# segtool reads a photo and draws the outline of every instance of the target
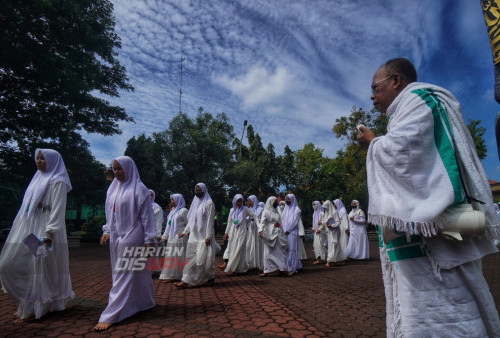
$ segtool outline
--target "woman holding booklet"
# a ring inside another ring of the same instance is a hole
[[[38,169],[25,192],[21,207],[14,221],[9,235],[0,255],[0,281],[3,289],[20,302],[14,323],[21,323],[32,317],[37,319],[49,312],[64,310],[66,304],[74,298],[69,271],[68,260],[68,249],[66,232],[65,217],[67,194],[72,188],[62,157],[57,151],[49,149],[35,149],[35,161]],[[35,246],[31,251],[28,245],[30,239],[34,239]]]

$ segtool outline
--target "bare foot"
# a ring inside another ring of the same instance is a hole
[[[314,261],[313,264],[319,264],[320,262],[319,258],[318,260]]]
[[[172,279],[166,279],[161,281],[164,283],[172,283],[176,280]]]
[[[27,318],[18,318],[13,321],[14,324],[21,324],[26,323],[34,319],[34,316],[31,316]]]
[[[100,322],[94,326],[93,329],[95,331],[103,331],[109,329],[112,325],[112,323]]]
[[[324,265],[327,267],[330,267],[330,262],[328,262]]]
[[[223,264],[218,266],[219,269],[224,270],[226,268],[227,264],[227,263],[224,262]]]
[[[257,276],[261,277],[266,277],[269,275],[266,273],[262,273]]]
[[[182,282],[174,283],[174,284],[176,287],[181,288],[187,288],[188,286],[188,284],[184,282],[180,281]]]
[[[287,273],[287,276],[291,276],[295,274],[295,272],[293,271],[291,271]]]

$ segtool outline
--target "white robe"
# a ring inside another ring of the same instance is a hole
[[[500,322],[493,299],[482,274],[480,260],[483,256],[498,251],[491,242],[498,234],[499,221],[493,213],[491,190],[481,164],[477,156],[473,142],[463,120],[459,103],[448,91],[434,85],[412,82],[393,101],[387,110],[389,121],[387,135],[373,139],[367,153],[367,170],[370,201],[368,212],[369,221],[384,228],[400,236],[390,240],[388,235],[385,244],[379,227],[379,248],[386,296],[387,322],[387,337],[404,336],[424,337],[428,336],[473,337],[499,336]],[[483,211],[487,222],[485,235],[471,236],[464,235],[464,241],[451,241],[435,234],[440,230],[437,218],[450,204],[462,202],[463,194],[455,153],[463,164],[462,177],[472,197],[485,201],[484,205],[473,203],[475,209]],[[452,135],[455,145],[450,141]]]
[[[214,227],[215,207],[211,199],[204,204],[204,214],[200,224],[188,224],[184,230],[184,234],[189,234],[186,257],[188,262],[183,271],[182,281],[193,286],[200,285],[215,278],[215,273],[214,269],[215,261],[215,255],[218,246],[214,237]],[[205,244],[205,239],[210,239],[210,244]]]
[[[112,216],[113,218],[109,228],[106,225],[103,227],[104,233],[110,235],[109,241],[112,272],[112,287],[109,293],[109,299],[107,307],[102,313],[98,322],[112,323],[116,323],[135,314],[135,313],[149,309],[155,306],[153,284],[151,274],[153,258],[147,259],[147,266],[134,271],[130,267],[131,262],[141,262],[143,259],[141,254],[136,254],[135,248],[143,247],[145,243],[156,243],[156,229],[154,221],[153,212],[150,202],[147,198],[139,210],[138,217],[127,232],[120,234],[118,229],[124,228],[118,224],[114,212]],[[131,249],[135,250],[133,254],[129,253]]]
[[[298,251],[299,245],[299,226],[301,211],[298,207],[295,196],[291,194],[286,196],[291,196],[292,202],[290,205],[286,205],[281,215],[282,225],[285,235],[288,231],[287,238],[287,272],[296,272],[302,268],[302,264],[300,260]]]
[[[302,260],[307,260],[307,254],[305,250],[304,244],[304,240],[303,239],[305,235],[305,229],[302,221],[300,218],[299,227],[299,234],[298,247],[299,259]]]
[[[63,182],[60,181],[49,185],[41,200],[42,201],[31,216],[23,218],[20,222],[14,222],[0,256],[0,279],[4,290],[19,301],[17,316],[21,318],[27,318],[33,315],[38,319],[48,312],[64,310],[66,304],[74,298],[68,264],[68,251],[65,220],[67,189]],[[30,232],[40,238],[51,236],[53,250],[48,252],[48,256],[36,258],[22,241]]]
[[[345,253],[346,257],[354,259],[368,259],[370,256],[369,247],[369,243],[366,229],[365,220],[365,216],[363,212],[360,208],[358,208],[350,212],[348,217],[349,221],[349,227],[350,231],[349,240]],[[353,220],[349,219],[353,216]]]
[[[349,231],[349,222],[347,214],[343,214],[340,218],[341,223],[340,228],[340,240],[342,251],[345,254],[349,240],[349,235],[347,231]]]
[[[270,210],[264,210],[259,226],[259,232],[262,232],[263,236],[264,249],[263,272],[266,273],[271,273],[275,271],[287,271],[286,262],[287,239],[281,226],[275,226],[276,224],[280,225],[280,216],[277,212],[273,212]]]
[[[156,228],[157,237],[161,237],[162,235],[162,228],[164,219],[164,215],[163,210],[157,203],[153,202],[152,205],[154,217]]]
[[[228,263],[226,267],[225,272],[243,273],[248,271],[249,268],[247,254],[250,254],[247,249],[247,239],[249,228],[248,220],[256,217],[250,209],[244,206],[242,213],[241,222],[233,219],[233,209],[230,210],[226,231],[229,237],[225,255],[228,259]],[[236,224],[233,222],[239,222]]]
[[[162,240],[166,241],[165,250],[165,255],[161,261],[162,271],[158,279],[181,280],[183,273],[183,268],[186,262],[187,243],[188,239],[186,236],[179,238],[179,234],[183,233],[187,223],[187,216],[188,210],[185,208],[181,208],[176,215],[171,216],[176,218],[175,223],[176,228],[172,236],[169,233],[169,227],[174,226],[167,223],[163,236],[162,234]]]
[[[327,229],[328,248],[327,259],[328,262],[339,262],[345,260],[344,252],[342,251],[340,239],[340,227],[341,223],[337,213],[335,211],[328,216],[333,216],[327,219],[328,215],[325,211],[322,223]]]
[[[247,220],[248,227],[248,231],[246,240],[247,246],[247,253],[246,258],[249,270],[256,268],[262,270],[263,266],[263,249],[264,249],[262,241],[258,234],[258,227],[259,219],[263,208],[255,208],[256,213],[252,221],[249,217]]]

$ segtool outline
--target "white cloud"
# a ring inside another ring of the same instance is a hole
[[[293,87],[294,76],[283,67],[278,67],[273,74],[262,67],[253,67],[243,76],[234,78],[230,78],[226,75],[214,78],[214,82],[229,90],[243,101],[245,107],[252,108],[258,105],[270,103],[281,98]]]
[[[491,54],[486,35],[480,14],[479,4],[449,0],[360,1],[356,0],[320,0],[312,1],[266,0],[198,1],[186,0],[150,1],[142,0],[130,1],[114,0],[117,32],[122,39],[122,48],[118,53],[136,92],[123,92],[120,98],[110,98],[110,103],[122,106],[136,120],[135,124],[121,124],[124,135],[109,137],[94,135],[86,136],[96,157],[106,159],[122,154],[130,137],[143,133],[149,134],[167,128],[169,120],[178,112],[179,58],[184,47],[184,66],[182,110],[193,117],[200,105],[213,114],[225,111],[235,128],[235,133],[240,135],[243,120],[247,118],[266,144],[272,142],[279,154],[287,143],[295,150],[310,142],[325,150],[325,155],[333,156],[342,144],[330,132],[335,119],[350,112],[352,105],[370,110],[370,85],[373,73],[387,59],[400,56],[410,58],[419,70],[419,79],[438,79],[440,85],[464,94],[463,102],[476,107],[475,101],[484,95],[491,95],[492,81],[471,69],[491,69]],[[476,95],[465,95],[473,90],[479,91]],[[468,36],[459,42],[456,36]]]

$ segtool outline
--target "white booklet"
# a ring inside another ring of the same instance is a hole
[[[47,249],[44,245],[40,245],[40,239],[32,233],[30,233],[25,239],[24,237],[23,243],[26,244],[35,257],[43,257],[47,255]]]

